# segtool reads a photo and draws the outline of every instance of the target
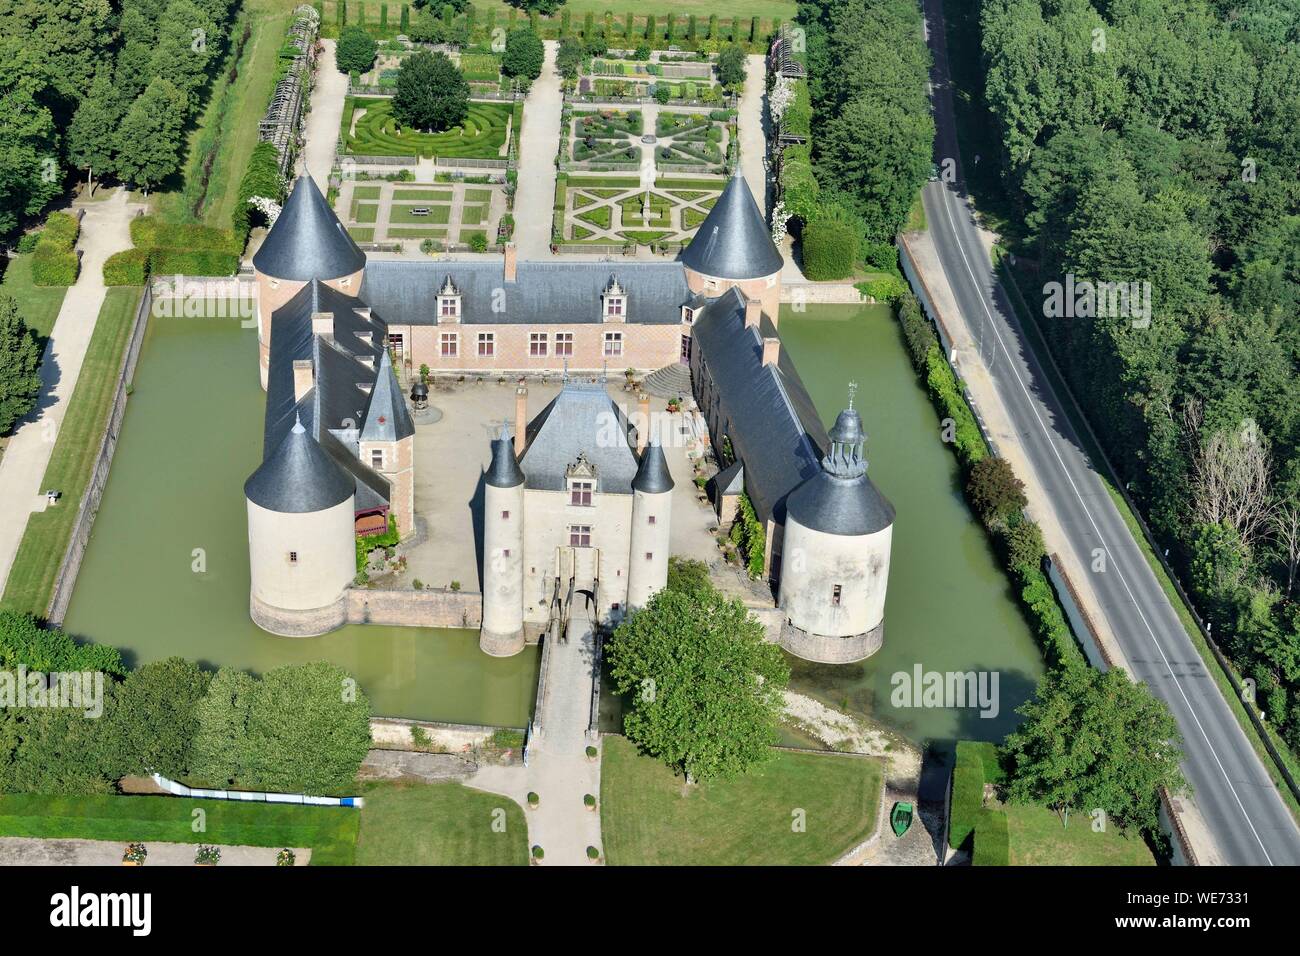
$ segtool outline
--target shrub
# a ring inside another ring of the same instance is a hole
[[[296,862],[296,855],[290,848],[284,848],[277,853],[276,862],[276,866],[294,866]]]
[[[502,61],[502,72],[508,76],[521,78],[530,82],[540,76],[544,59],[544,46],[540,37],[530,29],[513,30],[508,34]]]
[[[530,791],[527,795],[527,801],[530,806],[535,807],[539,805],[540,800],[539,795],[535,792]]]
[[[24,234],[19,240],[17,244],[16,251],[23,254],[30,253],[35,249],[40,239],[40,231]]]
[[[593,746],[589,745],[585,749],[585,755],[589,758],[595,758],[598,754],[597,748]]]
[[[841,279],[852,275],[856,266],[859,235],[848,223],[836,218],[829,217],[816,219],[806,225],[802,235],[803,268],[808,278],[817,281]]]
[[[1017,478],[1010,463],[1005,458],[989,457],[975,463],[971,468],[966,487],[967,495],[973,507],[986,524],[1000,526],[1027,505],[1023,482]]]
[[[148,277],[149,253],[148,249],[133,248],[113,254],[105,262],[103,268],[104,283],[109,286],[136,286],[143,285]]]
[[[975,833],[972,860],[972,866],[1007,866],[1009,862],[1009,843],[1008,820],[1006,813],[1000,810],[984,810],[981,815]]]
[[[472,251],[478,253],[482,253],[486,251],[488,246],[487,238],[485,233],[481,231],[474,231],[470,236],[469,241],[469,245]]]
[[[588,808],[594,808],[596,804],[596,797],[592,794],[589,793],[584,795],[583,800],[584,806]]]
[[[210,845],[199,845],[196,851],[195,858],[195,864],[213,866],[219,864],[221,857],[221,851],[219,847]]]
[[[544,858],[544,849],[539,845],[532,845],[531,852],[532,858],[539,861]]]
[[[593,846],[588,846],[586,850],[587,857],[591,860],[598,860],[600,856],[599,850]]]
[[[149,273],[153,275],[185,274],[199,276],[229,276],[235,274],[239,266],[239,255],[215,250],[192,249],[154,248],[149,255]]]
[[[69,286],[75,283],[78,271],[79,262],[74,249],[79,230],[78,219],[66,213],[52,213],[48,218],[34,245],[31,267],[34,285],[43,286]]]
[[[368,72],[373,65],[377,50],[376,42],[365,29],[359,26],[349,26],[342,30],[336,45],[336,64],[339,71],[347,74]]]
[[[1014,569],[1036,569],[1041,567],[1042,560],[1045,555],[1045,548],[1041,528],[1034,522],[1023,518],[1008,527],[1003,538],[1007,554],[1007,564]]]

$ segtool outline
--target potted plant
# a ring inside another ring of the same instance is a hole
[[[221,851],[219,847],[208,845],[199,845],[196,852],[195,861],[195,866],[215,866],[219,864],[221,856]]]
[[[585,754],[589,761],[595,761],[599,755],[596,747],[592,745],[588,745],[585,749]]]
[[[536,809],[540,803],[539,796],[536,792],[530,791],[527,795],[527,802],[530,809]]]
[[[544,849],[539,845],[534,845],[531,849],[531,864],[540,864],[544,857]]]
[[[595,811],[597,804],[595,796],[589,793],[584,795],[583,799],[584,805],[588,811]]]
[[[296,861],[296,856],[292,850],[288,848],[284,848],[279,851],[276,857],[276,866],[287,866],[291,867],[295,865]]]
[[[148,853],[144,843],[131,843],[126,846],[122,861],[122,866],[141,866],[145,864]]]
[[[600,853],[597,847],[591,846],[586,847],[586,854],[589,860],[594,863],[600,861]]]
[[[683,401],[681,397],[677,397],[668,401],[667,406],[667,411],[670,413],[676,413],[681,410]]]

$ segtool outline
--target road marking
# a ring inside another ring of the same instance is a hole
[[[956,244],[992,330],[1006,356],[1013,375],[1024,393],[1036,421],[1099,540],[1102,544],[1165,666],[1169,676],[1175,684],[1242,814],[1268,864],[1272,866],[1273,862],[1255,827],[1180,682],[1173,670],[1154,632],[1125,577],[1120,564],[1107,543],[1054,443],[1020,374],[1002,337],[988,305],[984,291],[973,271],[956,227],[946,189],[942,184],[938,184],[942,197],[942,201]]]

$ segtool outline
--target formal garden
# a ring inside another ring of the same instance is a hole
[[[435,251],[451,246],[465,246],[474,251],[484,251],[497,241],[498,227],[507,214],[504,184],[489,181],[487,176],[458,178],[443,175],[443,181],[428,184],[405,181],[388,182],[366,181],[345,182],[340,189],[336,209],[355,241],[380,243],[414,239],[431,242]]]
[[[573,173],[559,173],[557,183],[553,241],[560,247],[591,245],[647,245],[664,254],[675,254],[694,234],[716,201],[726,183],[726,178],[657,178],[650,190],[642,187],[640,178],[633,176],[586,176]]]
[[[470,102],[464,119],[452,128],[437,132],[422,131],[405,125],[395,116],[393,99],[349,96],[345,104],[342,127],[345,153],[356,156],[405,156],[446,159],[506,159],[508,132],[512,122],[513,104],[506,102]]]

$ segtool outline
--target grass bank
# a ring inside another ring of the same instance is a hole
[[[658,760],[640,754],[625,737],[605,737],[601,776],[602,830],[607,860],[613,865],[827,865],[870,836],[876,826],[882,783],[882,764],[875,758],[778,750],[771,761],[735,780],[717,780],[686,787],[683,779]],[[804,810],[805,828],[798,830],[794,809]]]
[[[273,847],[311,847],[313,865],[344,865],[353,863],[360,815],[356,809],[262,804],[145,796],[58,796],[25,794],[0,796],[0,836],[104,840],[125,843],[154,841]],[[204,809],[207,829],[198,833],[192,830],[194,808]]]
[[[60,490],[63,494],[59,505],[29,516],[4,592],[2,604],[43,617],[48,606],[58,568],[64,556],[80,501],[86,489],[113,399],[119,370],[142,289],[131,287],[116,287],[108,289],[72,396],[70,400],[40,487]]]
[[[366,803],[362,811],[354,861],[359,865],[480,866],[527,865],[527,833],[523,808],[507,798],[475,790],[454,782],[429,784],[388,782],[367,784],[362,790]]]
[[[36,286],[32,274],[32,254],[28,253],[10,259],[0,285],[0,293],[11,295],[18,303],[21,315],[28,326],[35,330],[42,342],[47,339],[59,312],[68,287],[64,286]]]

